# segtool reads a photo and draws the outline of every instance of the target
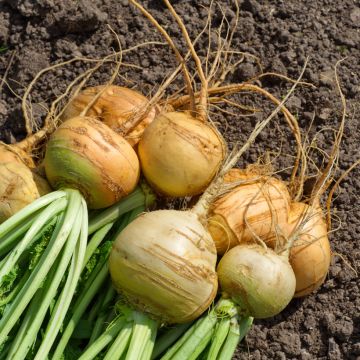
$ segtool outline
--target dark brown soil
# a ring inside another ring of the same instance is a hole
[[[240,0],[240,21],[233,40],[233,49],[255,55],[260,59],[264,71],[272,71],[296,78],[309,55],[310,61],[303,80],[313,83],[317,88],[300,87],[288,102],[289,109],[297,116],[304,133],[313,119],[311,138],[320,127],[328,129],[317,136],[316,146],[328,152],[333,137],[332,128],[338,127],[341,116],[341,103],[335,86],[333,69],[339,59],[346,58],[339,68],[339,76],[348,107],[338,175],[359,157],[360,135],[359,127],[360,71],[360,4],[357,0],[285,1],[269,1]],[[124,0],[75,0],[0,0],[0,76],[4,74],[13,53],[14,57],[6,79],[13,91],[3,83],[0,95],[0,139],[9,142],[22,138],[24,134],[20,101],[15,94],[22,96],[25,87],[37,72],[50,64],[76,56],[101,57],[108,54],[116,44],[106,24],[110,24],[118,34],[124,49],[142,42],[161,39],[144,18]],[[236,359],[360,359],[360,305],[359,278],[351,268],[359,268],[360,262],[359,238],[360,218],[359,206],[360,172],[357,168],[343,183],[333,204],[334,226],[339,228],[331,235],[332,248],[335,254],[326,282],[318,292],[301,300],[294,300],[282,314],[270,320],[256,321],[250,333],[237,352]],[[141,48],[124,57],[124,61],[133,63],[142,69],[123,67],[117,82],[134,86],[149,96],[176,64],[171,51],[165,46],[154,45]],[[279,117],[264,132],[242,160],[241,165],[252,162],[267,150],[274,151],[273,155],[282,150],[275,162],[276,171],[291,165],[294,143],[284,121]],[[33,116],[40,123],[46,113],[45,107],[54,96],[60,94],[74,76],[84,70],[84,64],[78,63],[43,77],[32,94]],[[253,100],[265,109],[254,117],[216,116],[227,139],[231,144],[245,139],[258,119],[263,118],[271,106],[257,97],[247,95],[236,98],[246,104]],[[206,19],[209,1],[172,1],[193,38],[201,31]],[[142,1],[174,37],[180,38],[178,29],[160,1]],[[252,58],[246,57],[227,81],[240,82],[259,74],[260,70]],[[275,77],[268,77],[261,80],[261,85],[280,98],[291,85]],[[232,25],[235,13],[230,1],[222,1],[222,7]],[[110,66],[94,76],[92,84],[107,80],[111,70]],[[219,26],[222,12],[217,7],[213,19],[213,27]],[[199,42],[198,50],[203,54],[207,46],[207,38]],[[317,164],[321,164],[321,153],[314,151],[312,156]],[[280,173],[286,178],[287,170]],[[186,49],[180,40],[181,49]]]

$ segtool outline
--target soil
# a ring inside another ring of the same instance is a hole
[[[337,176],[346,169],[359,157],[360,133],[359,129],[360,73],[360,4],[357,0],[285,1],[268,0],[263,2],[254,0],[241,0],[239,23],[233,38],[232,49],[254,55],[259,61],[247,55],[228,77],[226,82],[242,82],[263,72],[277,72],[295,79],[299,74],[308,56],[309,62],[303,80],[312,83],[316,87],[300,86],[290,98],[288,106],[298,119],[304,135],[312,123],[308,136],[311,140],[320,128],[313,146],[329,152],[333,138],[333,129],[340,125],[342,107],[334,76],[334,66],[338,60],[346,58],[337,69],[343,93],[347,100],[347,114],[338,167]],[[20,99],[26,87],[38,71],[51,64],[78,56],[98,58],[108,55],[117,44],[107,24],[111,25],[118,36],[123,49],[148,41],[163,41],[152,26],[125,0],[78,0],[0,0],[0,73],[2,77],[9,68],[6,80],[0,87],[0,140],[10,143],[23,138],[25,134]],[[235,355],[235,359],[360,359],[360,303],[359,278],[353,269],[359,269],[360,261],[359,239],[360,215],[359,207],[360,169],[356,168],[342,184],[333,203],[333,228],[337,230],[330,234],[331,244],[334,254],[330,271],[324,284],[317,292],[303,299],[295,299],[280,315],[268,320],[257,320]],[[123,56],[124,63],[132,63],[138,67],[123,66],[116,82],[137,88],[149,96],[177,64],[172,52],[164,45],[147,45]],[[240,162],[242,167],[269,151],[274,160],[274,167],[284,179],[288,176],[295,148],[293,138],[280,115],[260,136]],[[50,101],[62,92],[72,79],[87,67],[81,61],[43,76],[31,94],[33,118],[38,125],[43,119]],[[237,141],[244,141],[257,121],[265,116],[273,106],[258,96],[248,94],[234,97],[244,104],[255,104],[260,110],[254,117],[218,113],[213,115],[231,146]],[[208,1],[174,1],[175,8],[184,21],[192,39],[203,29],[207,16]],[[173,36],[182,51],[186,50],[175,22],[160,1],[141,1]],[[292,84],[273,75],[257,80],[260,85],[281,99]],[[222,9],[233,28],[236,14],[233,2],[224,1],[214,6],[212,24],[214,28],[221,23]],[[108,79],[113,67],[105,65],[91,80],[90,84],[97,84]],[[324,160],[322,152],[315,149],[311,154],[315,164],[321,167]],[[206,36],[198,42],[197,49],[201,55],[205,54],[208,42]],[[216,37],[213,33],[211,44],[216,46]],[[179,86],[181,78],[171,89]]]

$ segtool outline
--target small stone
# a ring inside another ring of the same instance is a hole
[[[150,62],[149,59],[145,58],[144,57],[141,61],[141,66],[144,68],[148,68],[150,66]]]
[[[332,112],[332,109],[328,108],[322,108],[319,113],[318,116],[318,118],[322,120],[326,120],[329,119],[330,116]]]
[[[355,26],[359,27],[360,25],[360,8],[354,8],[350,13],[350,18],[352,22],[353,22]]]
[[[309,316],[305,319],[304,323],[304,327],[308,330],[312,330],[315,326],[316,328],[316,320],[313,316]]]

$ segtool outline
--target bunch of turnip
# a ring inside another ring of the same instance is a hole
[[[167,32],[146,9],[135,0],[131,0],[165,38],[180,64],[174,75],[182,73],[186,89],[162,100],[166,88],[173,79],[172,75],[151,100],[136,90],[112,84],[119,70],[120,60],[109,83],[82,89],[90,72],[80,77],[81,84],[59,111],[57,99],[43,128],[18,144],[0,146],[0,257],[0,284],[1,294],[0,343],[2,354],[9,359],[61,359],[73,350],[79,360],[100,358],[108,360],[167,359],[231,359],[239,342],[245,337],[253,321],[278,315],[294,297],[306,296],[323,284],[330,265],[331,253],[327,225],[321,206],[321,197],[326,190],[341,138],[341,127],[329,158],[329,164],[319,176],[309,197],[302,196],[307,162],[297,121],[283,105],[300,81],[304,70],[282,101],[253,84],[222,84],[229,71],[218,72],[220,62],[228,60],[221,52],[208,72],[204,68],[184,25],[168,0],[163,1],[178,24],[188,48],[188,54],[182,55]],[[259,93],[270,99],[276,106],[270,116],[257,123],[245,144],[236,144],[230,153],[225,139],[209,118],[209,106],[243,90]],[[242,170],[235,167],[239,159],[278,112],[282,112],[297,141],[297,152],[290,180],[286,181],[254,165]],[[155,198],[149,185],[159,198],[197,197],[194,207],[179,210],[164,208],[146,211]],[[195,64],[201,90],[195,91],[186,62],[190,55]],[[36,167],[31,152],[51,133],[45,144],[40,166]]]

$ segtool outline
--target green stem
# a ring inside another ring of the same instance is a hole
[[[89,234],[93,233],[105,225],[115,221],[117,219],[122,215],[142,205],[147,202],[146,196],[142,190],[138,187],[129,195],[123,199],[119,202],[97,215],[90,221],[89,226]]]
[[[24,238],[18,244],[11,253],[9,253],[4,264],[2,264],[0,271],[0,284],[2,281],[4,276],[8,274],[11,271],[22,254],[26,249],[32,242],[36,236],[47,223],[55,216],[66,208],[67,202],[65,198],[61,198],[55,201],[42,211],[40,215],[34,222],[30,228],[27,232]]]
[[[88,219],[87,206],[85,201],[81,196],[81,207],[82,219],[80,223],[80,234],[78,239],[72,259],[68,276],[65,284],[60,296],[57,301],[46,330],[40,347],[34,360],[46,360],[50,350],[62,325],[64,319],[76,289],[77,283],[80,277],[86,250],[88,234]]]
[[[5,311],[0,321],[0,345],[4,343],[9,333],[29,303],[47,275],[61,250],[72,228],[81,204],[79,192],[72,192],[69,197],[68,207],[64,216],[61,216],[48,245],[40,260],[32,272],[29,278],[14,300]]]
[[[216,308],[214,307],[210,312],[203,320],[199,326],[195,328],[195,330],[191,336],[181,347],[174,355],[171,359],[174,360],[181,360],[190,358],[191,356],[201,344],[202,341],[215,326],[217,322]]]
[[[231,300],[225,299],[220,299],[210,312],[206,315],[200,323],[196,323],[191,327],[195,329],[194,330],[190,337],[186,340],[171,358],[171,360],[177,360],[188,359],[192,357],[194,353],[201,353],[205,348],[208,343],[204,344],[209,335],[213,330],[220,319],[227,317],[232,317],[237,314],[237,310],[235,304]]]
[[[19,242],[19,238],[26,232],[38,217],[40,215],[37,213],[33,213],[35,214],[30,215],[28,219],[25,220],[15,228],[10,231],[4,236],[2,237],[0,245],[0,257],[4,256],[7,252],[13,248],[15,244]]]
[[[119,360],[128,346],[129,344],[133,328],[133,326],[132,322],[129,322],[125,324],[125,325],[119,333],[117,337],[109,349],[106,353],[104,359],[102,360]]]
[[[230,327],[230,321],[232,321],[228,318],[224,318],[218,323],[214,333],[210,348],[207,356],[207,360],[216,360],[220,350],[224,342],[228,335]]]
[[[27,331],[27,333],[16,353],[16,359],[25,359],[27,353],[31,347],[35,340],[51,303],[55,297],[74,252],[75,247],[80,233],[80,226],[74,226],[67,240],[61,255],[61,258],[55,262],[52,268],[55,270],[53,276],[46,277],[45,288],[42,292],[43,296],[36,301],[32,300],[35,304],[33,320]],[[75,221],[76,224],[81,223],[82,219],[82,213],[80,210]]]
[[[101,308],[106,295],[107,284],[109,280],[110,281],[111,281],[109,277],[107,280],[104,285],[97,294],[96,302],[94,303],[86,314],[85,317],[87,322],[90,323],[94,323],[95,320],[99,314]],[[92,333],[92,330],[90,332],[90,337]],[[92,324],[92,329],[93,329],[94,326]]]
[[[161,360],[168,360],[172,359],[173,355],[177,352],[186,341],[191,338],[191,337],[194,333],[198,327],[200,327],[202,323],[205,319],[205,317],[201,317],[203,318],[198,319],[185,333],[171,348],[167,350],[167,351],[161,358]]]
[[[138,311],[133,311],[133,315],[134,321],[133,331],[128,351],[127,350],[126,360],[138,360],[143,358],[141,356],[144,350],[146,344],[149,338],[151,338],[152,333],[151,333],[154,326],[155,321],[151,319],[145,314]]]
[[[64,332],[52,358],[52,360],[60,359],[63,352],[76,326],[92,300],[103,284],[107,277],[108,273],[107,257],[103,262],[97,264],[95,268],[86,282],[84,288],[78,297],[79,300],[75,303],[72,316]],[[113,226],[112,222],[97,231],[88,244],[86,250],[84,264],[88,261],[96,249],[100,244]],[[137,216],[143,209],[143,205],[122,216],[121,220],[120,228],[124,228],[129,223],[133,217]]]
[[[54,283],[55,291],[57,290],[58,283],[56,283],[56,270],[59,261],[57,260],[52,267],[43,287],[38,290],[32,300],[24,318],[22,318],[20,328],[17,332],[15,340],[11,344],[11,348],[8,356],[11,360],[15,355],[17,359],[25,359],[28,351],[36,339],[37,333],[46,314],[50,302],[46,305],[46,296]],[[50,301],[52,300],[53,296],[51,296]],[[38,327],[36,323],[39,323]]]
[[[151,359],[155,343],[157,332],[158,325],[157,322],[154,321],[152,325],[151,326],[151,335],[147,342],[143,351],[143,354],[141,355],[141,359],[145,360],[149,360]]]
[[[89,347],[85,351],[78,360],[93,360],[110,342],[114,340],[120,331],[124,326],[127,322],[125,316],[120,316],[113,322],[101,336],[97,338],[95,342]]]
[[[5,360],[7,357],[8,351],[9,353],[10,345],[12,344],[6,344],[1,350],[0,356],[0,360]]]
[[[231,320],[229,332],[224,344],[219,355],[218,360],[230,360],[232,359],[237,346],[240,341],[240,329],[238,320],[238,316],[234,316]]]
[[[30,246],[21,254],[17,263],[18,267],[21,269],[25,268],[27,269],[25,273],[22,277],[20,281],[12,288],[10,293],[4,298],[0,300],[0,307],[8,303],[15,297],[27,280],[29,273],[32,270],[28,268],[29,264],[29,260],[32,256],[31,251],[34,249]],[[31,242],[34,244],[36,244],[38,240],[42,238],[50,229],[54,228],[58,221],[58,216],[55,216],[34,238]],[[5,258],[4,257],[0,263],[0,269],[7,262],[11,255],[11,253],[8,253]],[[19,243],[21,239],[14,239]]]
[[[90,276],[85,285],[85,287],[79,296],[79,301],[75,305],[73,310],[73,314],[67,325],[66,329],[65,329],[53,355],[52,360],[62,359],[61,357],[71,336],[83,314],[85,313],[86,309],[101,287],[106,279],[108,275],[108,269],[107,262],[106,259],[103,263],[99,264],[101,268],[100,271],[95,271],[95,268],[92,274],[97,276]]]
[[[143,203],[142,205],[137,207],[131,211],[127,213],[121,218],[119,222],[116,222],[114,228],[116,231],[114,232],[113,239],[116,239],[119,235],[129,223],[130,223],[140,214],[145,211],[145,206]]]
[[[206,348],[208,345],[209,344],[214,332],[214,328],[211,328],[204,336],[200,342],[197,346],[193,353],[186,359],[189,360],[196,360]]]
[[[243,339],[247,334],[251,328],[253,322],[253,318],[251,317],[244,317],[240,320],[239,324],[240,330],[240,337],[239,341],[242,341]]]
[[[88,346],[95,342],[102,332],[103,327],[105,323],[105,319],[106,319],[109,313],[109,309],[111,308],[111,304],[116,292],[112,285],[111,281],[109,281],[108,287],[102,305],[100,309],[100,313],[96,321],[89,341]]]
[[[180,324],[168,330],[157,339],[152,353],[152,359],[156,358],[172,345],[175,341],[179,339],[179,337],[183,335],[186,330],[191,326],[191,323],[187,323],[185,324]]]
[[[2,238],[9,232],[23,223],[27,218],[29,216],[36,212],[40,209],[44,207],[61,198],[67,197],[65,191],[56,191],[49,194],[43,196],[28,205],[12,216],[0,225],[0,238]]]
[[[96,232],[92,237],[88,243],[86,250],[84,262],[84,266],[86,265],[95,251],[104,239],[111,229],[114,223],[113,222],[104,226],[98,230]]]
[[[88,262],[94,252],[98,247],[109,232],[112,227],[114,226],[115,220],[120,220],[119,224],[117,224],[117,233],[121,231],[139,214],[145,210],[144,204],[140,205],[142,206],[138,206],[126,213],[122,215],[119,219],[115,219],[114,221],[107,224],[102,227],[103,228],[98,229],[89,242],[87,247],[85,259],[84,265]],[[112,238],[116,238],[116,233]]]
[[[237,315],[230,319],[230,326],[228,335],[222,348],[217,360],[231,360],[236,350],[237,346],[247,334],[250,329],[252,325],[253,319],[252,317],[244,317],[239,321],[238,315]]]
[[[31,323],[34,319],[34,314],[36,311],[35,301],[37,301],[41,300],[42,290],[43,289],[39,289],[37,293],[35,295],[32,302],[31,303],[29,308],[25,315],[21,320],[21,325],[18,331],[17,331],[15,339],[10,343],[11,347],[8,353],[8,359],[13,359],[21,345],[28,332],[28,328],[30,327]],[[23,359],[26,357],[22,356],[24,357],[20,357],[17,359]]]

